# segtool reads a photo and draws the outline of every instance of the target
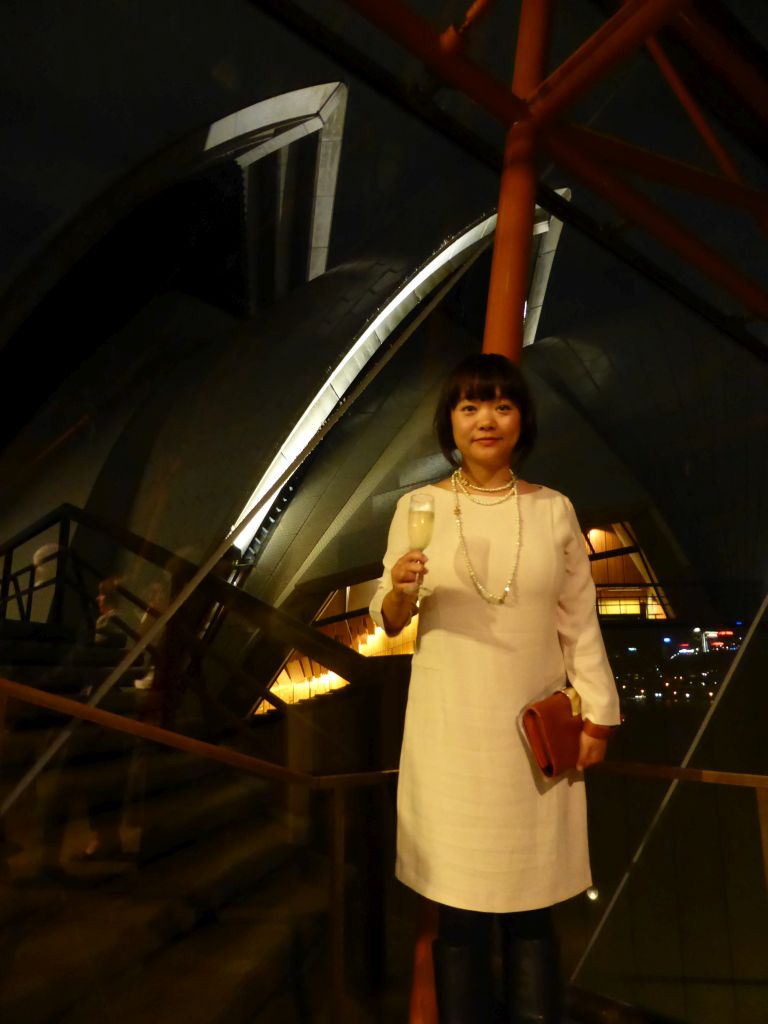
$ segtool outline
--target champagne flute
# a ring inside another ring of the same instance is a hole
[[[410,496],[408,519],[408,533],[410,548],[424,552],[432,537],[434,522],[434,497],[426,492],[418,492]],[[422,584],[421,574],[409,592],[418,593]]]

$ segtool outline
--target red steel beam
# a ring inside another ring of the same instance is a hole
[[[768,196],[744,185],[707,172],[688,164],[660,155],[617,138],[576,126],[560,124],[552,127],[551,134],[557,135],[570,146],[579,149],[612,165],[635,174],[705,196],[715,201],[745,208],[758,216],[768,216]]]
[[[540,126],[562,113],[588,89],[629,55],[683,7],[687,6],[692,0],[630,0],[614,15],[539,86],[533,94],[523,94],[528,98],[534,122]]]
[[[634,223],[651,234],[697,269],[701,274],[736,298],[758,318],[768,319],[768,293],[749,277],[738,271],[698,236],[671,217],[631,186],[617,178],[582,152],[569,145],[554,133],[542,138],[542,146],[556,162],[605,198],[621,213]]]
[[[700,14],[693,10],[688,10],[677,15],[673,22],[674,26],[704,60],[728,82],[746,103],[765,121],[768,113],[768,79],[743,58],[729,43],[727,39],[710,25]]]
[[[463,50],[465,43],[465,38],[471,27],[483,17],[490,9],[495,0],[474,0],[460,25],[450,25],[440,36],[442,47],[450,52],[457,52]]]
[[[523,343],[524,311],[530,275],[530,262],[537,182],[534,133],[527,118],[510,127],[507,135],[504,164],[501,179],[483,345],[483,352],[502,354],[519,363]],[[553,0],[523,0],[519,21],[512,89],[518,95],[531,93],[541,81],[545,71],[551,24]]]
[[[664,77],[723,172],[730,180],[742,183],[743,179],[738,169],[719,140],[687,87],[656,39],[650,37],[646,42],[646,46]]]
[[[676,10],[689,4],[692,0],[630,0],[548,78],[532,91],[530,107],[513,91],[507,90],[481,67],[452,47],[450,41],[443,39],[430,23],[416,14],[401,0],[344,0],[348,5],[370,20],[391,38],[421,59],[427,68],[461,91],[508,126],[530,115],[538,127],[561,112],[571,103],[674,15]]]
[[[508,125],[529,114],[527,105],[498,82],[481,67],[460,53],[451,50],[431,24],[416,14],[401,0],[345,0],[346,3],[371,21],[394,40],[421,59],[427,68],[464,93],[498,119]]]
[[[442,47],[439,35],[429,23],[415,14],[400,0],[344,0],[347,4],[366,16],[382,30],[421,59],[429,69],[460,90],[505,124],[510,125],[529,115],[528,104],[503,87],[479,66],[460,54],[450,54]],[[708,277],[744,303],[749,309],[762,311],[757,315],[766,316],[766,295],[754,282],[742,275],[692,233],[671,221],[665,214],[628,185],[619,182],[606,172],[602,176],[591,162],[573,152],[553,135],[547,141],[547,148],[553,158],[605,197],[626,215],[651,230],[649,224],[654,224],[653,233]],[[648,8],[663,3],[667,17],[672,7],[681,5],[686,0],[647,0]],[[552,98],[548,109],[542,93],[543,117],[554,111]],[[650,36],[664,19],[653,25],[643,23]],[[634,11],[638,5],[630,3],[623,10]],[[608,65],[602,61],[603,72]]]
[[[488,12],[494,1],[495,0],[474,0],[467,12],[461,25],[458,30],[461,35],[465,32],[477,21]]]

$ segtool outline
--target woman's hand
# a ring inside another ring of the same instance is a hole
[[[426,567],[427,557],[422,551],[414,549],[402,556],[393,566],[391,572],[392,590],[400,594],[415,594],[424,576],[429,571]]]
[[[382,606],[382,614],[387,635],[396,636],[411,619],[418,596],[419,587],[423,577],[428,571],[426,567],[427,558],[420,550],[412,550],[400,558],[393,566],[391,572],[392,589],[386,594]]]
[[[604,760],[607,749],[607,739],[601,739],[588,735],[583,729],[580,735],[579,757],[576,766],[577,770],[582,771],[587,768]]]

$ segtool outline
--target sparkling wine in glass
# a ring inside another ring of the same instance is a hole
[[[434,522],[434,499],[432,495],[422,492],[410,496],[408,520],[408,533],[410,548],[422,551],[426,548],[432,537]],[[421,577],[413,586],[413,592],[418,592],[422,582]]]

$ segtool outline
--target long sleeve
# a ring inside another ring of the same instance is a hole
[[[557,629],[568,678],[581,697],[583,716],[596,724],[612,725],[620,723],[619,701],[614,679],[606,654],[595,606],[595,591],[590,565],[577,519],[570,501],[564,498],[565,531],[564,559],[565,573],[557,611]]]
[[[409,550],[407,522],[407,496],[398,501],[393,518],[390,525],[386,552],[383,559],[384,571],[369,608],[371,616],[376,624],[384,629],[384,622],[382,612],[382,605],[385,597],[391,588],[390,572],[396,560]]]

